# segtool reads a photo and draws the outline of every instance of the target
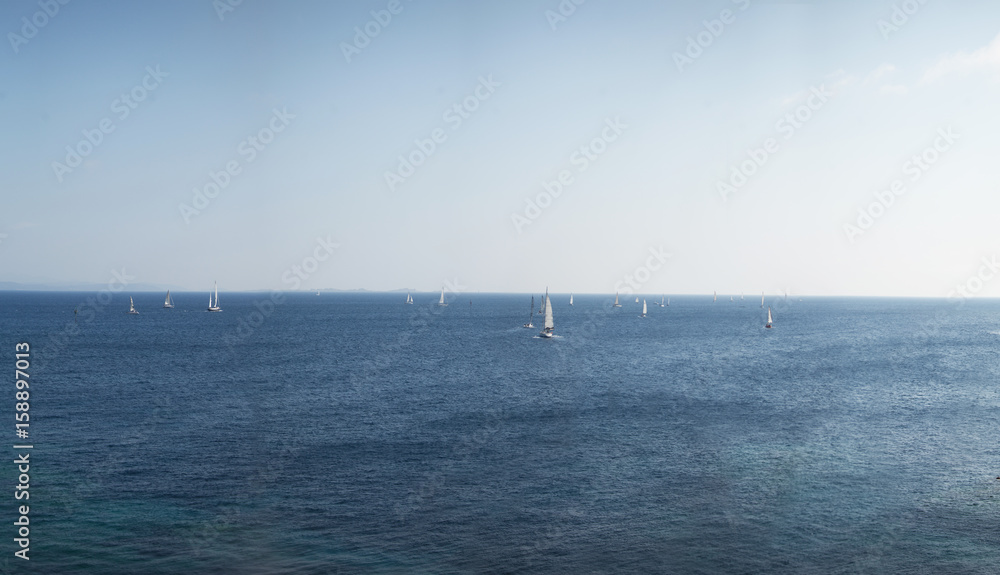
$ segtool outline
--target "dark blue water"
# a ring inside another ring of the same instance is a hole
[[[31,562],[13,558],[15,527],[9,526],[0,570],[24,573],[995,573],[1000,560],[1000,303],[878,299],[771,299],[776,327],[768,331],[758,301],[712,303],[710,297],[672,297],[671,308],[652,307],[643,320],[635,303],[610,310],[608,297],[555,295],[556,340],[544,340],[520,326],[527,320],[528,295],[457,295],[445,309],[435,306],[438,294],[418,294],[410,307],[401,294],[292,295],[274,305],[269,294],[222,294],[223,313],[206,313],[205,294],[175,294],[176,309],[162,310],[162,294],[133,294],[140,316],[127,315],[128,294],[88,306],[89,294],[0,292],[0,360],[13,369],[15,342],[31,343]],[[16,519],[14,464],[0,465],[9,494],[3,517]],[[13,381],[0,409],[10,413],[9,441],[15,443]]]

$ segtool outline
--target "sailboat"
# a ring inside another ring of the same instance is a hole
[[[533,316],[534,312],[534,297],[532,294],[529,310],[529,321],[522,326],[525,328],[534,328],[532,321]]]
[[[221,307],[219,307],[218,294],[217,285],[217,281],[215,284],[215,291],[214,302],[213,304],[212,294],[210,291],[210,298],[209,305],[206,311],[213,312],[222,312]]]
[[[617,307],[622,307],[620,303],[619,302],[619,297],[617,291],[616,293],[616,297],[613,306],[614,307],[619,308]]]
[[[410,294],[408,292],[407,294],[407,298],[405,303],[408,304],[413,304],[413,300]]]
[[[762,292],[761,307],[762,310],[764,308],[764,304],[765,296],[764,292]]]
[[[171,299],[170,292],[169,290],[168,290],[164,304],[163,308],[172,308],[175,306],[174,305]]]
[[[647,308],[646,301],[644,298],[643,303],[643,307],[642,314],[638,317],[642,318],[645,318],[647,313]]]
[[[639,299],[640,298],[636,297],[635,303],[639,303]]]
[[[773,322],[771,313],[771,309],[772,308],[768,307],[768,319],[765,328],[772,328],[772,324]]]
[[[731,303],[732,302],[734,301],[734,300],[732,296],[730,298]]]
[[[139,312],[135,309],[133,301],[131,295],[130,298],[130,310],[127,312],[130,314],[139,314]]]
[[[664,302],[664,296],[661,295],[661,301],[659,305],[661,308],[664,307],[665,307]]]
[[[717,301],[717,292],[713,292],[713,303]]]
[[[554,325],[551,304],[546,289],[546,293],[544,302],[545,314],[544,327],[542,331],[539,335],[545,338],[554,338]]]
[[[320,296],[321,294],[320,290],[319,289],[316,293],[317,296]]]
[[[668,297],[666,304],[666,307],[669,307],[670,305],[670,301]]]
[[[444,301],[444,288],[442,288],[440,297],[439,301],[437,305],[440,306],[445,306],[449,305]]]
[[[538,313],[544,316],[547,305],[546,297],[543,297],[542,298],[539,311]],[[546,292],[546,296],[547,296],[547,290]]]
[[[569,301],[569,305],[571,306],[575,305],[573,303],[573,295],[572,293]]]

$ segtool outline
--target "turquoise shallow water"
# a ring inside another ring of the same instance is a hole
[[[553,296],[557,339],[544,341],[523,327],[530,296],[474,294],[457,296],[447,308],[434,306],[438,294],[418,294],[410,307],[399,294],[291,295],[273,307],[267,294],[222,294],[223,313],[204,313],[204,294],[175,294],[176,309],[163,310],[161,294],[133,294],[140,316],[127,315],[127,296],[87,309],[88,294],[0,292],[0,340],[12,367],[15,341],[32,343],[32,561],[14,560],[12,542],[0,563],[1,572],[80,573],[993,573],[1000,562],[1000,395],[1000,303],[888,299],[772,299],[776,328],[766,331],[759,301],[712,303],[710,297],[672,296],[670,308],[651,307],[643,320],[634,302],[614,310],[599,296]],[[13,464],[0,468],[9,487],[17,482]],[[12,494],[6,515],[16,519]]]

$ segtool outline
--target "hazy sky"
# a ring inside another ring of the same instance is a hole
[[[1000,280],[981,261],[999,259],[1000,5],[994,1],[729,1],[654,2],[609,0],[481,2],[415,0],[338,2],[98,2],[17,1],[0,3],[5,43],[0,50],[3,176],[0,221],[0,281],[106,281],[123,267],[140,282],[202,291],[218,280],[222,290],[293,288],[291,271],[315,253],[325,258],[300,282],[304,288],[437,289],[447,278],[481,291],[607,292],[648,263],[658,266],[638,288],[642,293],[771,293],[942,296],[982,271],[981,295],[1000,296]],[[559,181],[569,182],[557,197],[546,195],[543,183]],[[649,255],[660,248],[671,256],[663,266]],[[420,163],[410,171],[400,156]]]

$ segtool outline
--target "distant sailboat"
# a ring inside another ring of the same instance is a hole
[[[770,306],[769,308],[768,306],[768,319],[765,328],[772,328],[772,323],[773,323]]]
[[[544,316],[547,305],[546,297],[542,297],[541,300],[540,308],[538,313]],[[547,289],[546,291],[546,296],[547,294]]]
[[[666,307],[669,307],[670,305],[670,301],[668,297],[666,304]]]
[[[440,306],[446,306],[449,304],[445,303],[444,296],[444,288],[442,288],[440,297],[439,301],[437,305]]]
[[[532,294],[529,310],[529,321],[522,326],[525,328],[534,328],[532,322],[534,311],[534,297]]]
[[[405,303],[408,304],[413,304],[413,300],[410,294],[408,292],[407,294],[407,298]]]
[[[547,289],[546,291],[544,303],[545,312],[544,327],[542,331],[539,335],[545,338],[550,338],[554,337],[554,324],[551,303],[548,296]]]
[[[573,296],[572,293],[569,301],[569,305],[572,306],[574,305],[573,300]]]
[[[713,292],[713,303],[717,301],[717,292]]]
[[[665,307],[664,300],[664,296],[661,295],[661,301],[659,305],[661,308],[664,307]]]
[[[135,309],[133,301],[131,295],[130,298],[130,310],[127,312],[130,314],[139,314],[139,312]]]
[[[639,303],[639,299],[640,298],[636,297],[635,303]]]
[[[318,290],[317,289],[316,295],[319,296],[321,295],[321,292]]]
[[[170,293],[169,289],[166,295],[166,297],[165,302],[163,307],[166,308],[174,308],[174,305],[171,299]]]
[[[206,311],[213,312],[222,312],[221,307],[219,307],[218,293],[217,286],[217,281],[215,284],[215,289],[214,304],[213,301],[212,294],[210,291],[210,298],[209,305]]]
[[[638,317],[642,318],[645,318],[647,313],[647,309],[646,300],[643,300],[643,307],[642,314]]]
[[[734,300],[732,296],[730,298],[731,303],[732,302],[734,301]]]
[[[764,307],[764,304],[765,296],[764,292],[762,292],[761,305],[761,309],[765,308]]]
[[[619,297],[617,291],[615,301],[613,305],[613,307],[622,307],[620,303],[619,302]]]

